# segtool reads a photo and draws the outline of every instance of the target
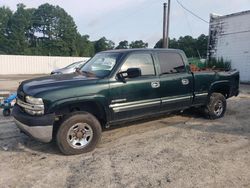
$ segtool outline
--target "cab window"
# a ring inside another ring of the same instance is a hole
[[[133,54],[129,55],[129,56],[126,60],[122,66],[120,71],[127,71],[128,68],[140,68],[142,76],[156,75],[155,74],[155,70],[153,60],[151,54],[141,53],[136,53],[138,54]]]
[[[163,74],[170,74],[181,73],[186,72],[185,66],[182,58],[180,54],[176,53],[168,52],[159,52],[158,55],[160,66],[161,71],[160,72],[161,76]]]

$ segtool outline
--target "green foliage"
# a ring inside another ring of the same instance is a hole
[[[194,65],[199,68],[202,69],[204,69],[206,66],[207,65],[198,58],[188,58],[188,63]]]
[[[118,47],[117,45],[116,49],[121,49],[136,48],[146,48],[148,47],[148,43],[146,43],[141,40],[132,41],[129,45],[129,42],[126,40],[119,42]]]
[[[211,58],[207,63],[206,61],[206,66],[207,68],[216,69],[228,71],[231,70],[231,62],[229,61],[225,61],[222,57],[217,59],[215,58]]]
[[[187,57],[198,57],[205,58],[206,56],[207,50],[207,46],[208,38],[206,35],[202,34],[196,39],[190,36],[180,37],[178,40],[174,38],[175,39],[169,39],[169,47],[171,48],[180,49],[184,51],[186,53]],[[163,42],[163,41],[161,38],[156,44],[154,48],[162,48]]]
[[[199,51],[200,55],[202,58],[206,58],[207,56],[207,52],[208,40],[208,36],[207,36],[203,34],[201,34],[196,40],[196,46],[195,44],[196,48],[196,51]]]
[[[119,41],[118,47],[117,45],[116,49],[128,49],[129,48],[129,44],[127,40],[125,40],[120,42]]]
[[[34,34],[33,47],[41,50],[38,51],[39,55],[46,55],[77,56],[77,37],[78,33],[77,32],[77,28],[72,17],[66,13],[63,9],[58,6],[54,6],[47,3],[40,6],[35,10],[32,18],[33,22],[33,26],[32,30]]]
[[[102,37],[102,38],[98,40],[94,43],[95,51],[97,53],[102,51],[114,49],[114,45],[115,45],[113,41],[109,40],[104,37]]]
[[[95,53],[94,43],[89,40],[89,36],[87,35],[80,36],[82,35],[78,34],[77,37],[77,52],[79,56],[92,57]]]
[[[10,9],[5,7],[0,7],[0,39],[0,54],[5,54],[10,52],[10,49],[8,45],[5,45],[9,43],[9,37],[8,39],[9,31],[8,26],[10,22],[11,16],[12,18],[12,13]]]
[[[19,4],[18,3],[16,12],[14,13],[10,19],[9,28],[8,27],[9,31],[8,37],[9,39],[9,46],[11,50],[9,53],[14,54],[25,54],[25,50],[29,47],[29,32],[32,26],[31,18],[34,11],[34,9],[25,9],[25,5],[21,4]]]
[[[222,58],[217,58],[219,59],[213,58],[212,57],[209,61],[201,62],[202,61],[198,58],[188,58],[188,60],[189,64],[194,65],[198,68],[204,70],[202,69],[207,69],[222,70],[227,71],[231,70],[231,63],[230,61],[226,61]]]
[[[129,46],[131,48],[147,48],[148,47],[148,43],[146,43],[141,40],[136,40],[138,41],[132,41]]]
[[[28,9],[22,4],[17,4],[17,9],[13,14],[8,8],[0,7],[0,53],[4,54],[29,55],[40,55],[63,56],[92,56],[95,52],[93,43],[89,41],[89,37],[84,35],[82,36],[78,33],[76,25],[73,19],[65,10],[58,6],[54,6],[47,3],[40,6],[36,9]]]

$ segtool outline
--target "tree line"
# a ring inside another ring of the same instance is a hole
[[[88,35],[82,35],[78,32],[77,27],[73,19],[63,8],[46,3],[46,4],[41,5],[37,8],[26,8],[24,4],[18,4],[16,12],[12,12],[9,8],[4,6],[0,8],[0,54],[30,55],[69,56],[84,56],[88,57],[93,55],[98,52],[106,50],[115,49],[142,48],[148,48],[148,43],[141,40],[132,41],[130,43],[126,40],[120,41],[116,47],[115,43],[111,40],[107,39],[103,37],[95,41],[91,41]],[[176,48],[184,50],[189,57],[206,57],[207,40],[207,36],[201,34],[196,40],[190,36],[181,37],[178,39],[170,39],[170,48]],[[162,39],[156,43],[155,48],[162,48]]]
[[[206,58],[207,54],[208,36],[201,34],[199,37],[195,38],[191,37],[193,36],[188,36],[188,35],[183,37],[179,37],[179,39],[174,39],[176,38],[170,39],[169,40],[169,48],[180,49],[184,51],[188,57],[195,57],[202,58]],[[161,39],[156,43],[155,48],[162,48],[163,42],[163,40]]]

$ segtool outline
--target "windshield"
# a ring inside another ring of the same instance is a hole
[[[118,59],[120,53],[99,53],[101,54],[97,54],[91,59],[82,67],[80,71],[82,72],[94,74],[96,77],[100,77],[102,78],[108,76],[113,69]]]

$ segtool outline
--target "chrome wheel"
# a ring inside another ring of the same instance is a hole
[[[223,112],[224,108],[223,103],[221,100],[218,100],[214,107],[214,114],[215,112],[216,116],[220,116]]]
[[[68,130],[67,137],[67,141],[70,146],[76,149],[81,149],[87,146],[91,141],[93,137],[93,131],[90,125],[86,123],[78,123],[74,125]]]

